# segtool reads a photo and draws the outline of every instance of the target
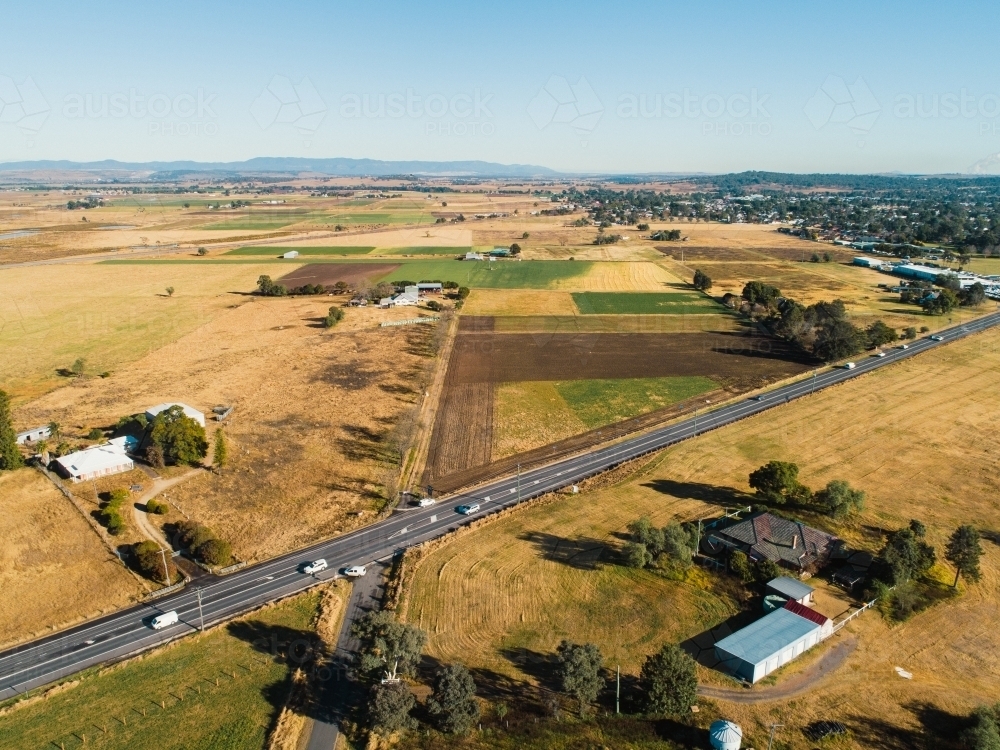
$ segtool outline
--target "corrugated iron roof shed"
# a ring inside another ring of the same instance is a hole
[[[815,589],[801,581],[785,576],[780,576],[768,582],[767,587],[778,593],[791,599],[797,600],[802,599],[810,595]]]
[[[821,626],[825,625],[828,621],[827,617],[819,612],[799,603],[795,601],[788,601],[784,606],[785,609],[799,616],[809,620]]]
[[[716,648],[751,664],[757,664],[766,660],[813,631],[819,629],[820,625],[787,609],[778,609],[716,643]]]

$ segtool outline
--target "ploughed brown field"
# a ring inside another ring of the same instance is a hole
[[[460,333],[456,340],[449,365],[449,384],[514,382],[518,381],[639,378],[704,375],[741,390],[804,371],[811,363],[802,353],[784,342],[767,337],[747,335],[736,332],[699,332],[666,334],[644,333]]]
[[[352,286],[364,283],[373,283],[377,279],[395,270],[401,264],[383,263],[316,263],[305,265],[280,278],[276,281],[288,287],[295,287],[309,284],[332,285],[340,280]]]
[[[441,404],[434,427],[423,482],[447,491],[482,480],[511,464],[527,464],[601,440],[598,429],[565,442],[565,446],[554,445],[492,463],[494,385],[505,382],[700,376],[709,377],[730,393],[744,392],[807,370],[813,363],[801,351],[773,338],[732,332],[652,333],[496,333],[493,317],[462,317],[449,362]],[[675,406],[619,426],[623,433],[644,428],[679,414]]]

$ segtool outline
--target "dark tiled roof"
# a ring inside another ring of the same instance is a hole
[[[796,521],[792,521],[767,513],[761,513],[741,522],[715,532],[714,535],[748,549],[751,555],[760,558],[765,558],[797,568],[805,568],[817,562],[826,562],[837,538]]]

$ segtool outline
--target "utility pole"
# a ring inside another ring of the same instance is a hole
[[[168,587],[170,584],[170,579],[166,560],[165,549],[161,548],[160,550],[162,559],[165,579],[165,583]]]
[[[202,605],[202,590],[200,586],[196,590],[198,605],[199,609],[200,627],[199,629],[202,633],[204,630],[204,621]]]
[[[768,750],[771,750],[776,729],[785,726],[782,724],[775,723],[770,725],[769,724],[771,732],[768,746]]]
[[[620,714],[620,665],[617,666],[616,689],[616,714]]]

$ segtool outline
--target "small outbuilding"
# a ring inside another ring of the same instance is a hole
[[[44,426],[17,433],[15,442],[19,445],[24,445],[29,443],[33,443],[51,436],[51,432],[49,426]]]
[[[292,250],[283,254],[282,257],[284,259],[291,259],[298,258],[300,254],[299,251]]]
[[[815,589],[801,581],[787,576],[782,576],[769,581],[766,586],[768,590],[788,600],[796,601],[800,604],[807,605],[813,603],[813,593]]]
[[[441,282],[421,282],[416,285],[418,292],[433,292],[440,293],[444,287]]]
[[[203,413],[187,405],[180,402],[170,402],[156,405],[147,409],[145,413],[146,419],[151,422],[159,413],[175,406],[181,407],[183,414],[188,417],[194,420],[203,427],[205,426],[205,418]]]

